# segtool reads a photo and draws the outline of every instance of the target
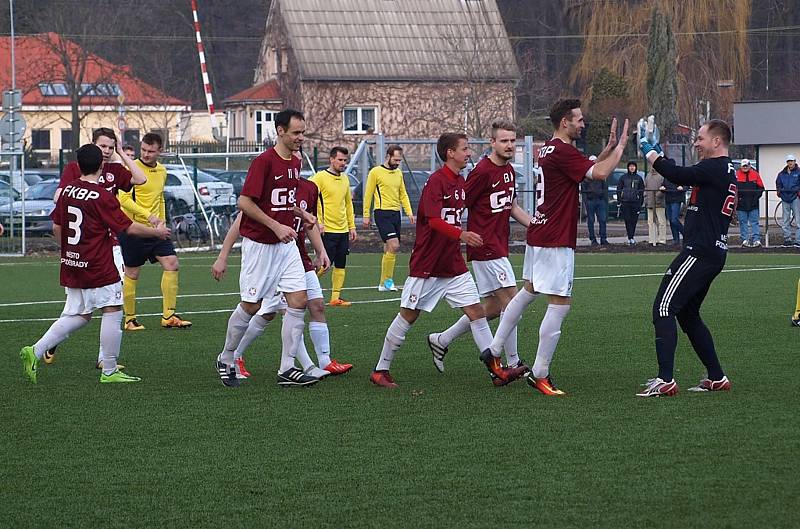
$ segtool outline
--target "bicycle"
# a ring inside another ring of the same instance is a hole
[[[782,203],[783,202],[779,201],[775,208],[773,217],[776,225],[780,227],[783,226],[783,208]],[[795,216],[793,211],[790,211],[790,226],[792,229],[796,229],[798,220]]]
[[[198,248],[205,246],[210,246],[210,234],[207,224],[204,219],[200,219],[194,213],[188,212],[181,215],[174,216],[171,220],[172,237],[177,247],[187,249]]]

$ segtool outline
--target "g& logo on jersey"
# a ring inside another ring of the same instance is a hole
[[[296,203],[295,197],[296,189],[277,188],[272,190],[271,199],[272,211],[291,211]]]

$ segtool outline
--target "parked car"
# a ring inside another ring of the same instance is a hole
[[[21,185],[19,178],[15,178],[14,189],[21,194],[23,190],[45,179],[54,178],[59,178],[58,170],[40,169],[26,169],[24,175],[24,185]],[[2,170],[0,173],[0,181],[10,183],[11,177],[9,170]],[[15,171],[15,175],[19,175],[19,170]]]
[[[167,171],[167,180],[165,186],[165,200],[168,211],[173,213],[189,211],[195,205],[195,195],[193,189],[193,168],[189,167],[185,169],[180,164],[164,164]],[[237,203],[232,184],[222,181],[202,170],[198,170],[196,188],[204,207],[229,206]]]
[[[21,194],[15,189],[6,181],[0,180],[0,205],[5,205],[10,203],[21,199]]]
[[[49,217],[55,206],[52,200],[59,183],[59,179],[47,179],[39,182],[29,187],[26,193],[26,199],[24,203],[25,221],[25,226],[28,233],[35,233],[46,234],[52,232],[52,222]],[[11,203],[0,206],[0,220],[7,229],[13,225],[19,230],[22,225],[23,203],[20,199]]]
[[[216,177],[223,181],[233,185],[234,194],[239,197],[248,171],[240,170],[236,170],[234,171],[228,171],[217,174]]]

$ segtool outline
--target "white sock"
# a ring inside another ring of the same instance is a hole
[[[34,352],[37,358],[41,359],[46,351],[58,345],[68,338],[70,334],[87,324],[90,321],[79,315],[62,315],[55,321],[41,338],[34,345]]]
[[[117,370],[117,359],[119,355],[122,337],[122,330],[121,326],[123,317],[123,310],[112,312],[107,312],[102,314],[100,333],[100,342],[103,355],[102,359],[103,365],[102,373],[108,376]]]
[[[512,331],[515,330],[526,308],[537,298],[538,294],[529,292],[523,287],[512,299],[506,307],[497,330],[492,341],[490,348],[493,356],[499,357]]]
[[[386,336],[380,358],[375,370],[389,370],[395,354],[400,348],[404,342],[407,333],[411,326],[399,313],[393,321],[387,330]]]
[[[519,361],[517,345],[517,326],[515,325],[507,337],[503,348],[506,356],[506,362],[508,366],[515,366]],[[501,323],[506,312],[501,312],[500,317]]]
[[[308,325],[310,337],[314,346],[315,352],[318,359],[318,364],[320,368],[324,368],[331,362],[330,353],[330,345],[329,330],[326,322],[321,322],[311,321]]]
[[[438,343],[443,347],[447,347],[460,336],[470,331],[470,320],[466,315],[462,315],[453,325],[438,335]]]
[[[288,308],[283,317],[281,332],[282,346],[280,368],[280,374],[294,367],[295,356],[299,342],[303,337],[303,332],[305,325],[304,319],[305,309]]]
[[[297,345],[296,354],[295,353],[296,358],[300,363],[304,371],[315,365],[314,364],[310,357],[305,345],[302,335]]]
[[[482,352],[489,347],[492,342],[493,337],[486,318],[485,317],[470,322],[469,325],[472,332],[473,338],[478,348],[479,352]]]
[[[252,316],[245,311],[239,304],[229,318],[227,327],[226,338],[223,350],[218,357],[218,361],[231,366],[234,362],[234,353],[247,329]]]
[[[250,319],[247,328],[234,352],[233,356],[234,360],[241,358],[247,349],[256,339],[262,335],[270,321],[260,316],[256,315]]]
[[[539,333],[539,342],[536,357],[532,371],[535,378],[543,378],[549,375],[549,367],[561,334],[561,326],[563,321],[570,310],[571,305],[561,305],[549,304],[545,315],[540,326]]]

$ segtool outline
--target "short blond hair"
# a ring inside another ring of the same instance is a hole
[[[504,130],[513,132],[517,133],[517,128],[513,121],[506,119],[498,119],[491,124],[491,137],[492,139],[496,138],[497,130]]]

